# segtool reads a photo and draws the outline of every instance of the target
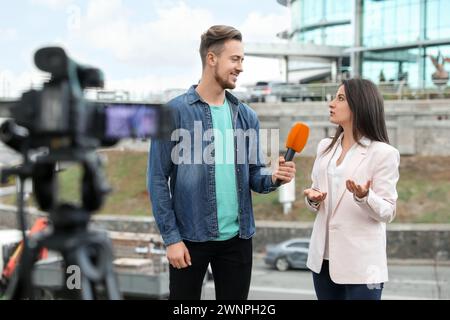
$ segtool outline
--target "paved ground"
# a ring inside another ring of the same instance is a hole
[[[382,298],[384,300],[428,299],[450,299],[450,265],[436,267],[431,264],[424,265],[420,264],[409,265],[404,263],[399,264],[390,264],[389,269],[390,277],[390,281],[386,283]],[[255,258],[251,287],[249,297],[250,301],[255,299],[262,300],[268,299],[277,300],[307,300],[316,299],[315,295],[310,271],[300,270],[291,270],[284,272],[280,272],[269,268],[265,266],[261,258]],[[211,280],[205,286],[203,297],[205,300],[214,299],[214,285]]]

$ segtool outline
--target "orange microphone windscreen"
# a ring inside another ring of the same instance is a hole
[[[286,140],[286,148],[294,150],[296,153],[300,153],[302,151],[306,144],[309,136],[309,127],[305,124],[297,121],[291,129]]]

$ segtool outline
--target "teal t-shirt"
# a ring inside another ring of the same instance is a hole
[[[224,104],[220,106],[210,106],[212,117],[214,136],[215,162],[215,179],[217,206],[217,212],[219,228],[219,237],[214,240],[227,240],[239,234],[238,205],[235,166],[234,141],[234,136],[231,112],[229,105],[226,98]]]

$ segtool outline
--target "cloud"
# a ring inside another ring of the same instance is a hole
[[[68,6],[71,2],[72,4],[73,0],[30,0],[30,2],[31,4],[44,6],[54,10],[62,8]]]
[[[71,5],[69,21],[74,21],[75,28],[71,28],[71,40],[76,39],[85,47],[103,51],[123,66],[129,66],[139,70],[142,75],[135,78],[122,79],[110,70],[107,75],[116,86],[122,85],[125,89],[134,87],[149,91],[155,88],[164,88],[185,87],[196,82],[201,74],[201,63],[198,52],[200,35],[211,26],[218,23],[213,12],[203,8],[190,7],[183,1],[156,1],[155,17],[151,19],[138,20],[135,12],[121,0],[97,0],[89,2],[85,11],[76,10],[76,6]],[[262,14],[258,12],[250,12],[243,23],[237,26],[243,34],[244,42],[259,42],[264,41],[275,42],[282,41],[275,36],[277,32],[287,29],[289,24],[289,13],[287,9],[284,14]],[[244,67],[245,71],[242,75],[239,84],[249,84],[261,79],[280,79],[279,64],[278,60],[247,57]]]
[[[32,88],[36,88],[41,87],[42,83],[48,79],[48,74],[41,72],[35,68],[31,71],[16,73],[11,71],[7,69],[0,70],[0,97],[15,98],[19,97],[23,92]]]
[[[287,9],[283,14],[262,14],[258,12],[251,12],[247,17],[244,23],[240,26],[240,30],[243,32],[244,42],[285,42],[285,40],[280,39],[276,37],[276,34],[281,31],[288,29],[290,26],[290,14]]]
[[[127,9],[121,0],[100,0],[90,2],[85,15],[81,17],[80,29],[78,32],[81,38],[86,40],[91,47],[104,50],[112,54],[118,61],[133,65],[159,67],[167,65],[173,68],[185,68],[197,61],[197,50],[200,34],[212,24],[213,17],[209,10],[190,8],[183,2],[179,2],[170,7],[159,7],[156,12],[157,16],[156,20],[133,22],[133,13]]]
[[[18,35],[18,33],[16,29],[12,28],[0,28],[0,42],[13,40],[17,39]]]
[[[288,29],[290,24],[290,15],[288,9],[282,14],[262,14],[258,12],[251,12],[239,28],[243,34],[244,48],[246,42],[265,42],[272,43],[287,42],[275,36],[279,32]],[[241,85],[249,85],[254,84],[258,81],[279,80],[283,80],[281,61],[277,59],[269,58],[253,57],[247,56],[244,63],[244,71],[240,76],[240,81]]]
[[[227,21],[219,21],[218,14],[212,10],[188,5],[185,1],[156,0],[152,3],[154,7],[153,11],[148,13],[134,12],[142,8],[121,0],[98,0],[86,2],[86,7],[77,5],[78,1],[68,0],[28,0],[31,4],[45,6],[52,9],[64,9],[67,19],[67,33],[60,35],[47,44],[60,45],[71,50],[67,52],[77,61],[100,66],[103,58],[108,69],[104,68],[108,88],[122,89],[139,93],[154,92],[170,88],[185,88],[198,81],[201,74],[201,63],[198,51],[200,36],[209,26]],[[250,12],[241,24],[234,24],[243,34],[244,42],[282,41],[276,37],[276,33],[289,27],[289,10],[281,14],[264,14],[256,11]],[[238,85],[252,84],[259,80],[273,80],[281,78],[279,60],[259,58],[247,56],[244,63],[244,72],[239,78]],[[0,95],[4,92],[17,96],[20,92],[29,88],[31,84],[37,85],[43,83],[44,75],[33,67],[31,72],[14,73],[0,68]],[[18,38],[18,30],[0,28],[0,42]],[[31,65],[31,49],[26,48],[24,55],[18,55],[27,65]],[[125,73],[119,70],[129,70],[133,70]],[[34,43],[26,46],[34,48]],[[116,63],[118,68],[114,69]]]

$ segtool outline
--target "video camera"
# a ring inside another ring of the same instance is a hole
[[[96,151],[97,148],[111,146],[124,138],[168,138],[173,128],[172,116],[169,109],[160,104],[138,103],[97,102],[89,101],[85,98],[84,89],[104,87],[103,73],[98,69],[81,65],[70,59],[61,47],[47,47],[36,51],[34,58],[36,66],[41,70],[50,73],[50,80],[45,83],[42,90],[32,90],[25,92],[20,100],[10,109],[11,119],[4,122],[0,128],[0,139],[7,145],[23,155],[21,166],[3,169],[1,173],[2,184],[6,182],[10,176],[20,177],[20,190],[18,198],[19,223],[22,230],[25,249],[19,267],[18,275],[8,288],[9,296],[13,299],[32,296],[31,270],[41,248],[47,248],[61,253],[67,265],[75,265],[80,266],[83,276],[84,289],[80,292],[82,299],[93,299],[96,295],[95,290],[96,286],[107,288],[109,298],[117,300],[120,296],[112,266],[112,250],[107,237],[91,231],[87,227],[92,212],[100,208],[110,188],[103,173],[101,159]],[[81,186],[82,204],[62,203],[57,202],[58,188],[56,167],[62,162],[70,162],[82,165],[83,171]],[[32,178],[34,196],[41,210],[48,212],[52,230],[35,236],[32,246],[28,244],[26,233],[27,228],[24,212],[24,180]]]
[[[101,206],[104,194],[109,190],[100,169],[100,160],[92,153],[96,148],[112,146],[123,138],[168,138],[173,128],[170,110],[161,104],[138,103],[94,102],[84,98],[84,88],[101,88],[104,84],[103,74],[99,69],[79,64],[67,56],[66,52],[60,47],[45,47],[36,52],[34,58],[36,66],[43,71],[50,72],[51,78],[44,85],[42,90],[31,90],[24,93],[21,99],[10,110],[12,119],[4,122],[0,128],[0,138],[5,144],[24,155],[26,164],[29,151],[45,148],[49,151],[45,156],[39,157],[27,174],[32,177],[36,199],[41,209],[50,210],[55,203],[56,186],[53,182],[56,163],[62,161],[83,163],[85,170],[83,181],[83,198],[84,208],[90,211],[96,210]],[[4,170],[3,178],[4,182],[9,172]],[[10,175],[18,172],[10,172]],[[93,181],[90,185],[87,181]]]

